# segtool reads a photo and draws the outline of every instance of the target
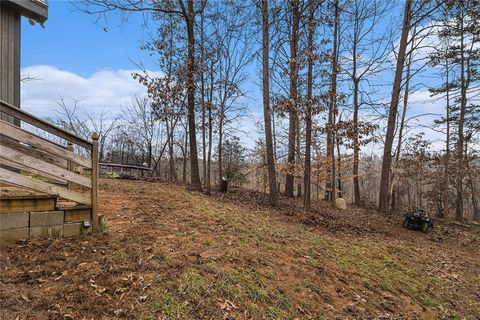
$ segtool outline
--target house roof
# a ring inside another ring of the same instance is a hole
[[[1,3],[3,5],[12,8],[16,11],[20,13],[21,15],[34,20],[40,23],[44,23],[48,18],[48,0],[2,0]]]

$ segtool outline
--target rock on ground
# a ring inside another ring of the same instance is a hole
[[[345,200],[342,198],[337,198],[334,203],[333,206],[338,209],[342,210],[346,210],[347,208]]]

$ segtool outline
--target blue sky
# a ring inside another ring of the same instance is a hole
[[[136,63],[141,63],[151,72],[159,72],[154,59],[139,48],[148,37],[148,32],[145,26],[147,19],[138,13],[129,15],[127,22],[121,24],[121,17],[112,13],[108,15],[108,21],[103,20],[97,23],[97,17],[80,12],[70,1],[49,0],[49,17],[44,28],[37,24],[32,27],[24,17],[22,21],[22,38],[21,59],[22,75],[34,78],[35,80],[22,83],[22,108],[38,116],[56,118],[59,110],[57,103],[62,96],[69,104],[76,100],[81,108],[92,114],[99,114],[106,110],[112,116],[121,112],[123,107],[131,101],[134,96],[143,96],[146,92],[145,88],[131,77],[131,73],[137,69]],[[247,123],[239,123],[237,128],[252,133],[255,129],[255,122],[251,119],[259,120],[258,112],[252,112]],[[258,85],[252,81],[247,89],[249,97],[258,97]],[[254,134],[239,133],[246,145],[253,146]],[[254,99],[249,99],[249,110],[257,110],[261,104],[256,103]],[[252,68],[252,76],[256,78],[256,71]]]
[[[131,15],[126,25],[120,28],[118,19],[110,19],[106,33],[103,29],[106,23],[96,24],[96,17],[79,12],[69,1],[49,0],[49,18],[45,24],[45,28],[41,28],[38,24],[32,27],[24,17],[22,21],[22,51],[21,64],[23,68],[35,65],[53,65],[62,70],[66,70],[84,76],[88,76],[101,69],[131,69],[135,67],[129,59],[136,62],[141,61],[148,67],[154,67],[153,61],[143,52],[139,48],[145,36],[144,22],[141,15]]]

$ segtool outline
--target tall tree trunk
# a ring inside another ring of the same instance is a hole
[[[354,107],[353,119],[354,125],[354,141],[353,145],[354,149],[353,162],[353,176],[354,198],[354,203],[358,206],[361,202],[360,190],[359,181],[359,144],[360,146],[359,135],[358,122],[359,104],[358,100],[359,86],[358,79],[354,79],[353,83],[354,83],[353,101]],[[354,65],[356,59],[354,53]]]
[[[396,120],[400,95],[403,70],[410,26],[411,14],[411,6],[412,0],[406,0],[405,4],[403,24],[398,54],[394,81],[391,101],[390,105],[387,129],[384,148],[382,166],[379,194],[379,203],[378,207],[379,211],[387,211],[389,207],[390,175],[392,159],[392,149],[394,137]]]
[[[358,121],[359,105],[358,97],[359,93],[359,80],[357,77],[357,55],[358,37],[359,21],[358,14],[355,14],[353,42],[352,54],[353,58],[353,70],[352,74],[353,88],[353,108],[354,106],[353,115],[354,132],[353,143],[353,177],[354,199],[354,204],[359,205],[361,202],[359,180],[359,148],[360,150]]]
[[[278,196],[276,182],[276,178],[275,161],[273,145],[271,120],[269,78],[269,23],[268,4],[268,0],[262,0],[262,69],[263,77],[262,81],[263,89],[263,101],[264,121],[265,133],[267,166],[268,170],[269,192],[269,200],[272,205],[278,205]]]
[[[449,67],[448,56],[445,60],[446,76],[446,137],[446,141],[445,162],[444,166],[443,187],[443,209],[440,216],[442,218],[449,217],[450,201],[449,192],[449,187],[450,181],[449,176],[450,168],[450,97],[449,74]]]
[[[207,167],[206,152],[206,117],[205,94],[206,93],[205,86],[205,75],[204,64],[205,60],[204,39],[204,15],[202,12],[201,16],[200,29],[201,34],[200,37],[200,42],[201,60],[200,65],[202,69],[200,73],[201,81],[201,99],[202,121],[202,150],[203,158],[202,156],[203,181],[204,187],[206,184]]]
[[[462,15],[460,29],[460,51],[461,55],[460,59],[461,84],[460,107],[460,112],[458,122],[457,154],[457,159],[458,163],[457,167],[456,206],[456,220],[461,221],[463,220],[463,190],[464,168],[464,126],[467,98],[466,94],[467,92],[467,82],[465,78],[465,61],[464,26],[463,24],[464,20]],[[461,8],[463,15],[463,7],[462,10]]]
[[[297,53],[298,47],[299,10],[298,0],[291,0],[292,12],[292,28],[290,38],[290,82],[289,121],[288,148],[287,160],[288,164],[288,168],[285,185],[285,195],[289,197],[294,197],[294,191],[295,161],[295,156],[297,128],[297,91],[298,69]]]
[[[403,142],[406,117],[408,106],[409,93],[410,85],[411,67],[413,55],[413,51],[415,47],[415,43],[414,39],[416,35],[416,25],[412,31],[411,45],[406,64],[405,83],[404,87],[403,106],[399,127],[398,141],[395,153],[395,158],[394,167],[391,173],[390,183],[389,198],[394,194],[395,189],[398,178],[397,176],[397,172],[400,165],[400,159],[401,149]],[[391,199],[391,209],[394,210],[395,202],[394,204],[394,199]]]
[[[335,17],[333,38],[333,49],[331,61],[332,69],[330,93],[330,98],[328,118],[327,129],[327,156],[330,165],[328,169],[328,181],[326,189],[326,198],[330,201],[334,201],[336,197],[335,186],[336,175],[335,170],[335,156],[334,152],[335,146],[335,121],[337,97],[336,97],[338,66],[338,58],[339,18],[340,13],[339,6],[339,1],[335,0]]]
[[[193,0],[188,0],[188,14],[185,16],[187,28],[188,44],[187,75],[187,99],[188,117],[190,157],[190,188],[193,190],[200,191],[202,190],[199,173],[198,158],[196,136],[195,98],[195,48],[194,25],[194,20],[195,16],[193,8]]]
[[[211,193],[211,161],[213,133],[212,111],[213,105],[214,79],[214,62],[213,57],[210,62],[209,74],[210,78],[208,100],[208,142],[207,165],[207,178],[206,176],[207,194],[210,195]]]
[[[306,110],[305,121],[306,125],[305,138],[305,154],[304,177],[304,205],[303,207],[305,212],[309,212],[311,208],[311,152],[312,130],[312,115],[313,93],[313,39],[315,27],[314,14],[315,5],[313,0],[309,0],[309,9],[308,32],[308,59],[307,82],[307,93]],[[318,184],[317,189],[318,191]]]

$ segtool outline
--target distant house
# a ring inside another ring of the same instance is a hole
[[[20,54],[21,16],[28,17],[30,21],[42,24],[48,19],[48,4],[47,0],[1,0],[0,3],[0,100],[20,108]],[[10,121],[12,120],[3,113],[1,119]]]

